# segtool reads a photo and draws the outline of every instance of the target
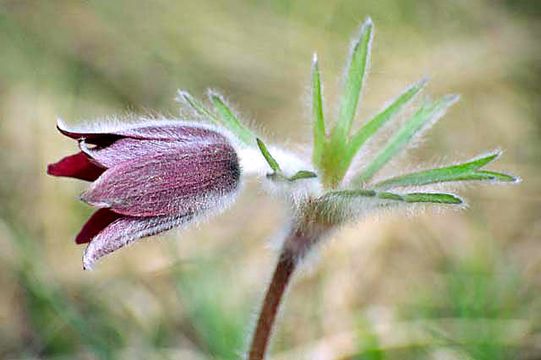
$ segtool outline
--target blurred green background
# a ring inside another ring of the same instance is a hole
[[[318,51],[328,105],[336,99],[341,71],[352,34],[368,14],[377,26],[370,76],[360,117],[367,116],[411,82],[429,74],[431,81],[427,92],[435,96],[450,92],[461,93],[463,98],[404,161],[413,163],[460,159],[499,147],[506,151],[495,167],[523,176],[520,186],[478,186],[461,189],[471,205],[466,211],[372,218],[342,230],[307,264],[293,286],[275,336],[272,359],[541,359],[541,134],[540,109],[541,53],[539,46],[541,1],[485,0],[431,1],[425,0],[220,1],[0,0],[0,359],[240,359],[276,255],[268,246],[283,220],[281,209],[251,181],[231,211],[195,229],[172,233],[137,244],[102,261],[94,272],[82,272],[80,248],[72,240],[91,209],[76,200],[85,183],[45,176],[45,165],[75,150],[75,144],[56,133],[55,120],[58,115],[71,122],[124,112],[179,114],[174,98],[177,87],[201,96],[208,87],[222,90],[246,118],[278,142],[296,144],[310,140],[307,98],[311,53]]]

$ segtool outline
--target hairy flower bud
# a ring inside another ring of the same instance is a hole
[[[89,243],[83,258],[84,269],[89,268],[102,257],[141,238],[159,233],[194,221],[205,215],[221,211],[229,204],[239,188],[241,171],[236,151],[227,137],[213,128],[196,124],[173,121],[150,121],[137,124],[120,125],[113,128],[96,131],[77,131],[69,129],[59,121],[58,128],[64,135],[78,140],[81,151],[47,167],[50,175],[72,177],[93,182],[81,198],[87,203],[99,208],[85,224],[75,239],[78,244]]]

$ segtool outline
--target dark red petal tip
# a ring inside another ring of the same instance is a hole
[[[66,157],[55,163],[47,165],[47,174],[54,176],[66,177],[70,177],[88,181],[94,181],[106,170],[91,162],[85,154],[81,152]]]
[[[123,216],[108,209],[100,209],[94,213],[83,226],[79,233],[76,237],[75,241],[77,244],[81,244],[90,242],[91,240],[108,226],[116,220]]]

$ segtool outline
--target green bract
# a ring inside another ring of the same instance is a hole
[[[281,165],[271,154],[265,143],[242,123],[219,94],[210,92],[209,97],[213,107],[212,111],[186,92],[179,92],[179,98],[201,116],[217,125],[225,127],[243,144],[249,147],[257,146],[272,171],[267,177],[272,180],[285,180],[292,181],[317,178],[323,189],[323,194],[316,196],[316,201],[337,203],[361,198],[403,203],[463,204],[462,199],[454,194],[429,191],[420,192],[419,188],[439,183],[473,181],[516,182],[520,179],[507,174],[480,169],[499,157],[500,152],[493,152],[461,164],[446,166],[400,175],[373,183],[374,176],[395,157],[405,150],[420,133],[441,117],[458,99],[458,95],[446,95],[435,101],[424,101],[405,122],[392,130],[392,122],[425,87],[427,80],[423,79],[409,86],[372,117],[362,124],[356,131],[352,131],[364,83],[367,77],[374,30],[374,24],[369,17],[361,27],[358,37],[354,40],[347,63],[337,119],[330,125],[325,117],[321,78],[317,54],[312,59],[312,98],[313,145],[311,162],[318,174],[301,168],[292,176],[283,175]],[[351,166],[362,148],[386,125],[393,133],[371,159],[363,159],[359,169]],[[387,190],[415,187],[416,192],[399,192]],[[350,180],[345,184],[346,174]]]
[[[209,92],[209,98],[214,106],[214,112],[206,108],[206,106],[198,100],[193,97],[186,91],[178,91],[178,95],[177,100],[185,103],[197,114],[216,125],[224,127],[229,131],[243,143],[250,146],[255,145],[255,136],[250,129],[241,122],[230,107],[226,103],[224,99],[218,94],[214,92]]]

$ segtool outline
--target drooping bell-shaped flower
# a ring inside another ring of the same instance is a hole
[[[136,124],[118,125],[97,131],[77,130],[69,129],[60,121],[57,128],[65,135],[79,141],[80,152],[76,153],[48,166],[48,174],[76,178],[93,182],[82,196],[82,200],[98,209],[84,225],[76,238],[77,244],[88,243],[83,259],[84,268],[89,269],[100,258],[136,240],[178,227],[224,209],[229,204],[239,188],[241,171],[236,151],[228,137],[213,128],[197,124],[174,121],[149,121]]]

